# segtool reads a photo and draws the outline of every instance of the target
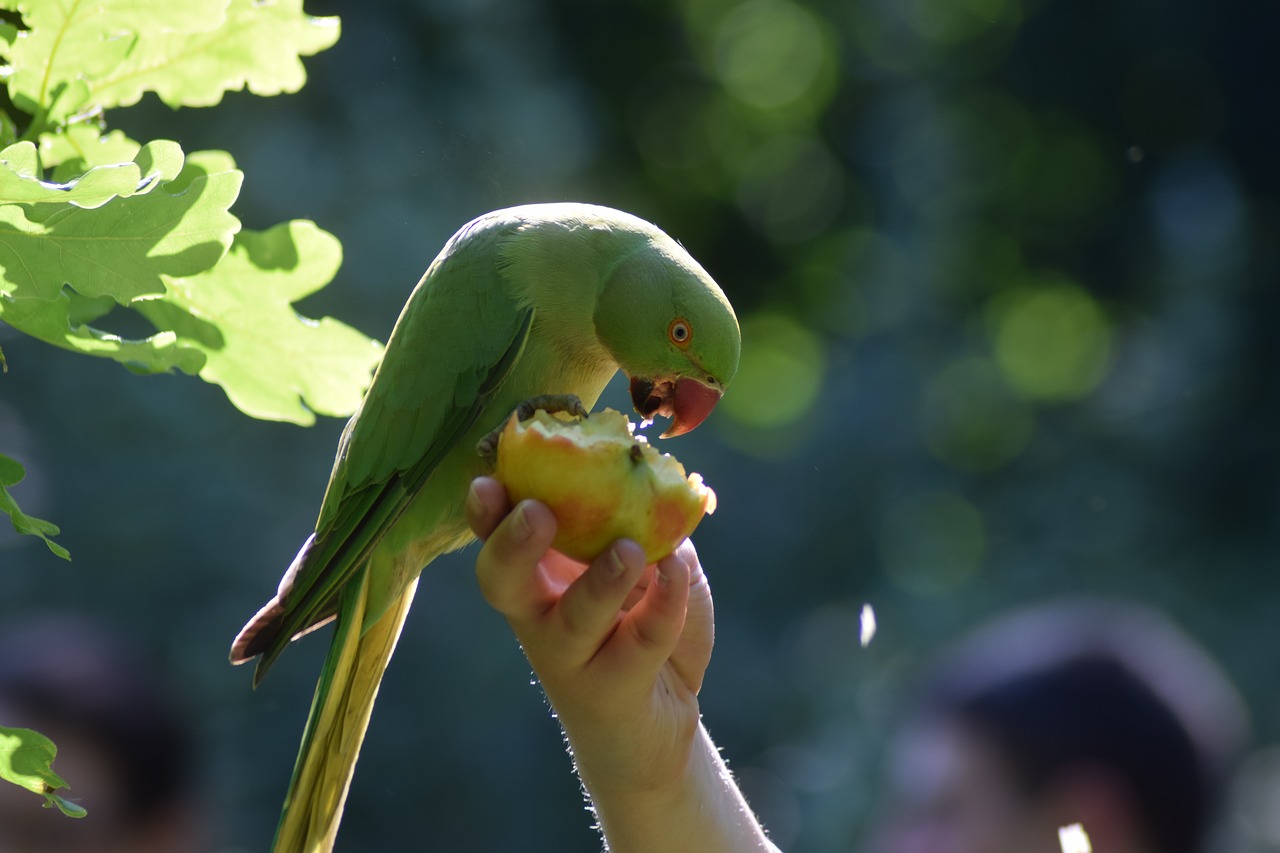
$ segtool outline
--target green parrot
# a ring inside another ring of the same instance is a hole
[[[381,679],[397,641],[422,569],[433,559],[473,541],[462,507],[471,479],[491,471],[492,462],[476,449],[520,405],[536,398],[577,399],[589,410],[619,368],[630,378],[631,397],[640,416],[673,418],[663,438],[689,432],[708,416],[737,371],[741,337],[735,314],[719,286],[681,246],[652,224],[617,210],[585,204],[559,203],[515,207],[482,215],[456,232],[427,270],[403,308],[366,396],[344,430],[315,527],[281,580],[277,592],[235,637],[229,658],[238,665],[256,658],[255,687],[291,640],[335,619],[336,628],[315,693],[273,848],[278,853],[331,850],[359,750]]]

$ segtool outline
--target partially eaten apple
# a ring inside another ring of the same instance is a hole
[[[505,485],[512,503],[531,497],[547,505],[557,519],[557,534],[551,547],[577,560],[589,563],[619,538],[632,539],[643,548],[647,562],[654,562],[671,553],[697,526],[704,515],[715,511],[716,496],[697,473],[687,475],[679,460],[652,447],[643,436],[634,435],[632,423],[621,413],[608,408],[582,419],[559,417],[540,410],[523,422],[513,414],[503,428],[498,442],[495,477]]]

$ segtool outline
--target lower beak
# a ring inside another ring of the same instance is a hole
[[[631,379],[630,387],[633,403],[638,414],[647,419],[660,415],[672,418],[672,422],[662,438],[674,437],[691,431],[705,420],[720,400],[722,392],[695,379],[685,378],[657,382],[639,377]]]

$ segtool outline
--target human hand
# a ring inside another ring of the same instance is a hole
[[[511,508],[504,487],[491,477],[474,480],[467,500],[467,517],[475,533],[486,541],[477,560],[477,576],[486,601],[505,616],[521,644],[565,730],[585,785],[597,800],[661,789],[685,773],[699,723],[698,692],[711,655],[714,627],[711,593],[692,543],[686,540],[675,553],[648,567],[638,544],[621,539],[588,567],[549,549],[557,526],[549,508],[531,500]]]
[[[621,539],[587,567],[549,549],[555,533],[555,518],[546,506],[529,500],[512,507],[500,482],[484,477],[474,480],[467,498],[467,517],[474,532],[486,541],[477,559],[477,577],[486,600],[507,619],[538,676],[570,743],[580,779],[589,794],[610,853],[748,853],[776,853],[702,724],[697,698],[713,646],[714,624],[710,590],[691,541],[685,540],[675,553],[648,567],[638,544]]]

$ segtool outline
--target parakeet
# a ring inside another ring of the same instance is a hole
[[[316,524],[270,600],[235,637],[229,657],[238,664],[257,658],[255,686],[292,639],[334,619],[336,630],[319,680],[275,840],[276,853],[331,849],[359,749],[383,673],[394,648],[424,566],[473,540],[462,509],[471,478],[489,472],[491,463],[475,449],[523,401],[548,395],[575,395],[588,410],[619,368],[628,376],[635,409],[643,418],[672,417],[666,437],[692,430],[708,416],[737,371],[741,335],[732,307],[718,285],[680,245],[652,224],[617,210],[583,203],[525,205],[488,213],[468,223],[448,241],[406,301],[363,402],[342,433]]]

